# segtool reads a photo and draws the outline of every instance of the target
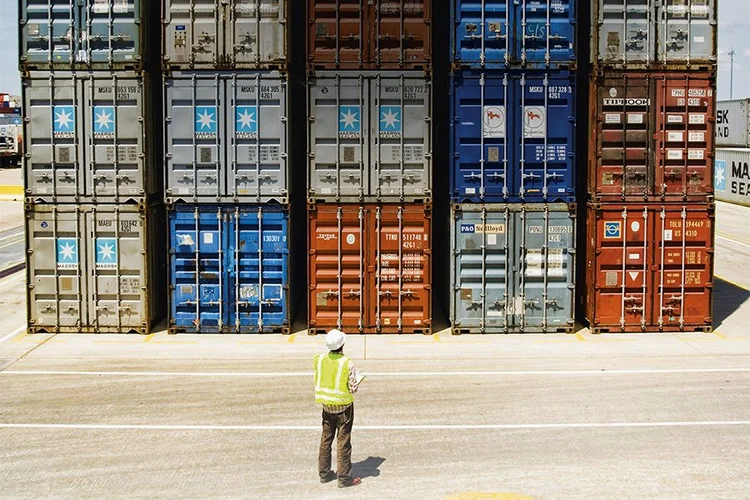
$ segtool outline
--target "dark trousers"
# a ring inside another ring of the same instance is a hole
[[[318,467],[321,478],[325,476],[331,469],[332,455],[332,444],[335,436],[338,432],[337,449],[337,473],[339,482],[346,482],[351,480],[351,452],[352,448],[351,443],[351,434],[353,425],[354,411],[354,406],[352,405],[340,414],[331,414],[323,410],[322,415],[322,434],[320,446]]]

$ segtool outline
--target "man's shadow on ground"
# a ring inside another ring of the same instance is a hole
[[[373,477],[378,477],[380,473],[379,467],[384,463],[385,459],[381,457],[375,457],[371,456],[366,459],[352,464],[352,475],[358,477],[364,478]]]

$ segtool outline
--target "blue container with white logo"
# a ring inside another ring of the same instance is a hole
[[[450,104],[451,122],[451,198],[458,203],[573,202],[575,198],[575,137],[576,127],[575,108],[576,74],[568,71],[483,71],[467,70],[452,75]]]
[[[169,211],[170,303],[170,332],[229,333],[288,333],[290,326],[289,295],[289,211],[280,205],[178,205]]]
[[[522,2],[515,0],[451,0],[452,30],[452,59],[456,67],[496,69],[509,67],[540,68],[557,68],[570,65],[576,58],[576,12],[577,2],[573,0],[526,0]]]

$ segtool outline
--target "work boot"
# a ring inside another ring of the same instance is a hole
[[[332,471],[328,471],[325,475],[320,477],[320,482],[325,484],[330,482],[336,479],[337,477],[336,473]]]
[[[343,488],[355,486],[359,485],[361,482],[361,478],[357,477],[355,477],[351,479],[346,481],[339,481],[338,486],[339,488]]]

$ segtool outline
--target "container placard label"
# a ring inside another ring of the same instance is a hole
[[[546,138],[546,111],[544,108],[536,106],[528,106],[524,108],[524,138]]]
[[[235,133],[237,139],[258,139],[258,111],[257,106],[237,106],[236,111],[236,122]]]
[[[213,106],[197,106],[195,109],[195,127],[194,129],[196,137],[200,139],[217,139],[217,107]]]
[[[93,113],[93,129],[94,137],[98,139],[115,139],[115,108],[112,106],[94,106],[92,111]]]
[[[505,234],[505,224],[461,224],[460,232],[466,234]]]
[[[54,106],[53,109],[54,118],[53,127],[53,134],[55,139],[70,139],[74,138],[75,125],[75,110],[73,106]]]
[[[608,221],[604,223],[604,239],[620,239],[622,235],[622,221]]]
[[[486,138],[506,138],[506,111],[504,107],[490,106],[485,106],[483,110],[483,136]]]
[[[379,126],[379,135],[383,138],[400,138],[402,134],[402,109],[398,106],[380,106],[379,115],[380,115]]]
[[[339,111],[339,136],[342,138],[351,138],[356,139],[361,137],[361,110],[360,106],[340,106]]]
[[[724,160],[715,160],[715,171],[714,186],[716,190],[721,191],[726,191],[726,170],[727,162]]]
[[[56,242],[56,259],[57,269],[60,270],[68,269],[77,270],[79,266],[78,261],[78,241],[74,238],[58,238]]]
[[[117,238],[96,238],[96,253],[95,262],[97,270],[117,269]]]

